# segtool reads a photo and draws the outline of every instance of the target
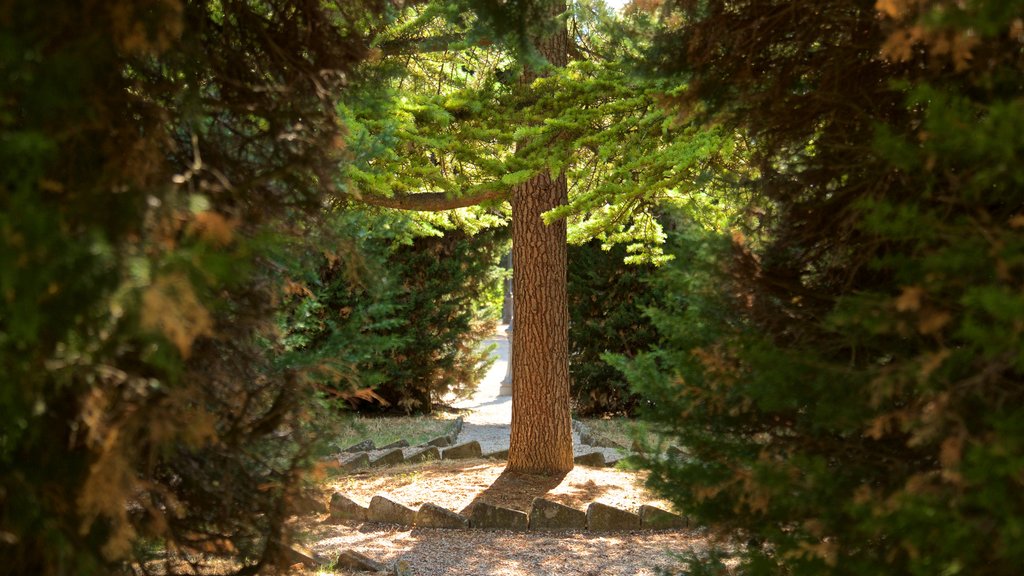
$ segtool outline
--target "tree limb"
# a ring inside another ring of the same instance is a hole
[[[509,195],[508,190],[501,189],[482,192],[475,195],[463,197],[450,197],[442,192],[426,193],[399,194],[389,197],[370,194],[348,195],[349,199],[369,205],[405,210],[422,211],[444,211],[476,205],[490,200],[506,200]]]
[[[381,43],[378,47],[385,56],[416,54],[445,51],[454,47],[465,48],[472,46],[486,47],[491,45],[492,41],[488,39],[478,39],[467,45],[468,35],[461,33],[455,33],[429,37],[421,37],[393,40]]]

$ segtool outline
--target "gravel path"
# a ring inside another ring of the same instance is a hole
[[[478,385],[476,391],[470,398],[454,403],[453,407],[469,411],[464,417],[464,427],[457,439],[457,444],[474,440],[479,442],[484,453],[499,451],[508,449],[510,440],[510,428],[512,409],[512,398],[508,395],[501,395],[501,383],[505,377],[508,369],[510,344],[506,336],[507,325],[499,325],[496,331],[484,344],[497,346],[494,351],[495,361],[490,370]],[[624,456],[618,449],[590,446],[581,443],[578,432],[573,431],[573,448],[576,456],[593,452],[602,452],[607,461],[614,461]]]

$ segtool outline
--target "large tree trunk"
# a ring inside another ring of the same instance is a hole
[[[543,213],[567,201],[567,186],[564,174],[553,175],[544,171],[512,191],[513,264],[515,309],[512,352],[513,400],[510,450],[507,471],[558,474],[573,469],[572,437],[570,421],[568,351],[568,317],[566,283],[566,224],[563,219],[546,226],[540,217]],[[567,36],[564,26],[559,32],[536,40],[535,46],[554,67],[566,65]],[[564,1],[556,0],[548,3],[545,16],[550,18],[564,12]],[[522,79],[527,88],[537,76],[536,71],[528,70]]]

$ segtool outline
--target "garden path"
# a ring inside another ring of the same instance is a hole
[[[501,394],[502,382],[506,375],[510,358],[510,343],[506,335],[507,325],[501,323],[492,334],[482,345],[487,346],[494,345],[493,356],[495,361],[485,376],[478,384],[473,394],[466,399],[454,402],[453,407],[464,411],[464,426],[457,439],[457,444],[477,440],[484,454],[508,449],[510,441],[510,429],[512,410],[512,396]],[[598,451],[603,453],[607,461],[617,460],[623,456],[616,449],[595,447],[581,444],[579,435],[574,429],[573,436],[574,455],[579,455]]]

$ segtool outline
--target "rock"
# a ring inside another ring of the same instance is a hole
[[[447,436],[439,436],[426,443],[430,446],[443,447],[450,446],[452,442]]]
[[[366,520],[367,516],[367,509],[339,492],[337,492],[332,495],[329,507],[330,515],[331,520],[339,522],[362,522]]]
[[[442,459],[457,459],[478,458],[482,456],[481,448],[478,441],[472,441],[452,447],[446,449],[441,452]]]
[[[464,529],[469,528],[469,520],[461,515],[431,503],[426,503],[421,506],[414,519],[414,525],[418,527],[431,528],[441,528]]]
[[[371,440],[367,439],[352,445],[341,451],[347,453],[353,453],[371,451],[375,449],[375,443]]]
[[[334,564],[335,569],[344,569],[363,572],[384,572],[388,569],[385,565],[353,550],[348,549],[341,552]]]
[[[408,526],[413,524],[416,512],[415,511],[400,504],[394,502],[382,496],[377,495],[373,497],[367,510],[367,520],[373,522],[396,524]]]
[[[526,531],[529,526],[529,516],[524,512],[501,507],[478,501],[473,507],[470,516],[470,524],[473,528],[501,530]]]
[[[388,450],[396,448],[401,448],[408,447],[409,445],[408,441],[404,439],[401,439],[396,441],[380,447],[377,449],[382,450]]]
[[[686,518],[656,507],[648,505],[641,505],[639,509],[639,514],[642,528],[646,529],[661,530],[685,528],[688,523]]]
[[[605,464],[605,459],[603,454],[597,451],[581,455],[574,458],[574,463],[580,465],[595,467],[603,467]]]
[[[591,445],[597,447],[624,449],[624,447],[620,444],[604,437],[600,436],[592,436],[591,438],[592,442]]]
[[[328,563],[327,559],[320,557],[309,550],[301,546],[293,544],[284,546],[282,551],[287,561],[290,565],[301,564],[309,568],[313,568],[317,566],[323,565]]]
[[[365,452],[357,455],[340,461],[340,472],[345,473],[369,467],[370,463],[369,456]]]
[[[609,531],[636,530],[641,528],[641,519],[639,515],[598,502],[594,502],[589,505],[586,513],[587,525],[589,531]]]
[[[405,463],[418,463],[433,460],[440,460],[440,452],[437,446],[430,446],[418,451],[405,458]]]
[[[388,466],[402,463],[405,459],[401,448],[396,448],[384,454],[370,463],[371,466],[378,467]]]
[[[405,560],[398,560],[395,564],[391,573],[394,576],[413,576],[412,568],[409,562]]]
[[[496,451],[484,455],[484,458],[494,459],[501,460],[507,460],[509,452],[507,448],[503,450]]]
[[[536,498],[533,502],[529,516],[529,530],[586,530],[586,513],[570,507],[540,498]]]

